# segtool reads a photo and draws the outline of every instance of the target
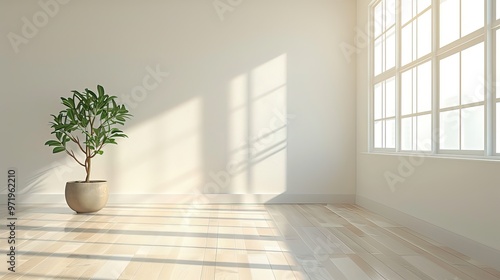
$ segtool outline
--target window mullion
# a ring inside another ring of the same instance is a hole
[[[397,72],[398,71],[394,68],[393,70],[390,70],[380,74],[375,77],[373,77],[372,84],[372,86],[384,81],[391,78],[395,76]]]
[[[491,156],[496,154],[496,141],[495,112],[496,107],[494,102],[496,94],[494,84],[495,77],[494,74],[496,61],[494,49],[496,45],[495,39],[491,26],[494,20],[494,16],[495,0],[486,1],[485,21],[486,30],[485,39],[486,44],[485,45],[486,49],[485,54],[485,71],[486,75],[485,98],[486,105],[485,108],[485,156]]]
[[[462,10],[462,1],[460,0],[458,0],[459,8],[459,38],[462,38]]]
[[[382,124],[383,127],[382,132],[383,138],[383,142],[382,146],[385,148],[387,148],[387,133],[386,129],[387,121],[387,115],[386,111],[387,107],[386,98],[386,85],[385,81],[382,85],[382,116],[384,120]]]
[[[459,55],[459,70],[458,68],[459,74],[459,82],[458,80],[459,86],[459,93],[458,97],[459,101],[459,110],[458,108],[459,116],[459,124],[458,122],[459,128],[458,138],[459,146],[459,150],[462,150],[462,111],[463,107],[462,100],[462,90],[463,92],[462,83],[462,58],[463,52],[461,52],[457,55]]]
[[[401,134],[401,105],[402,107],[401,100],[402,100],[401,95],[401,74],[400,70],[401,66],[401,29],[402,14],[401,9],[401,3],[396,5],[395,26],[395,50],[396,54],[395,69],[395,86],[396,84],[395,101],[396,106],[395,115],[395,130],[396,140],[395,147],[397,152],[401,151],[401,141],[402,143]],[[402,0],[395,0],[400,2]]]
[[[436,56],[439,44],[439,26],[440,22],[439,20],[440,4],[440,0],[433,0],[431,4],[432,8],[432,17],[433,21],[432,28],[432,63],[432,107],[432,129],[431,138],[432,146],[431,148],[432,154],[437,154],[440,149],[440,128],[439,124],[440,120],[439,109],[439,85],[440,81],[439,76],[439,62]]]

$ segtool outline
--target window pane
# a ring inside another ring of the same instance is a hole
[[[421,151],[430,151],[432,148],[431,142],[432,128],[432,119],[430,114],[419,116],[418,115],[417,122],[417,149]]]
[[[383,148],[382,144],[383,142],[383,138],[382,140],[383,134],[383,129],[382,122],[384,121],[376,121],[374,124],[374,147],[377,148]]]
[[[484,150],[484,106],[477,106],[470,108],[466,108],[462,110],[462,131],[461,135],[462,143],[462,149],[467,150]]]
[[[402,22],[403,25],[413,18],[413,1],[411,0],[402,0],[401,6],[402,20],[401,18]]]
[[[395,148],[395,121],[394,119],[390,119],[386,121],[386,148]]]
[[[460,126],[459,117],[459,110],[454,110],[452,111],[442,112],[440,115],[440,133],[437,135],[440,135],[440,148],[446,150],[459,150],[459,124]]]
[[[374,74],[377,75],[381,73],[382,73],[382,66],[383,62],[382,51],[383,51],[382,44],[382,37],[381,37],[375,41],[374,56]]]
[[[418,73],[418,92],[417,99],[418,97],[417,106],[417,112],[423,112],[431,110],[432,100],[432,74],[431,63],[430,61],[426,63],[419,66],[417,71]]]
[[[480,43],[462,52],[462,61],[461,65],[462,71],[462,86],[461,90],[462,96],[462,104],[467,104],[475,102],[480,102],[484,100],[484,44]]]
[[[440,61],[440,108],[445,108],[453,106],[459,105],[460,79],[459,54],[457,53]]]
[[[460,8],[460,0],[441,0],[440,7],[440,46],[443,46],[456,40],[460,38]]]
[[[417,3],[418,13],[422,12],[424,10],[431,5],[431,0],[413,0]]]
[[[413,130],[412,121],[413,117],[408,117],[410,118],[402,118],[401,121],[401,149],[404,150],[412,150],[413,148]]]
[[[500,17],[500,1],[498,0],[496,2],[496,19],[499,19]]]
[[[381,84],[377,84],[374,89],[374,119],[380,119],[383,117],[382,114],[383,110],[382,105],[382,88]]]
[[[461,36],[464,36],[484,26],[484,0],[462,0],[462,5],[461,9],[462,13],[462,32]]]
[[[396,10],[395,0],[386,0],[386,29],[390,28],[391,26],[395,24],[395,20]]]
[[[386,66],[384,70],[387,70],[392,68],[395,67],[395,59],[396,55],[395,46],[395,27],[394,27],[387,32],[386,36]]]
[[[375,7],[374,12],[374,33],[375,37],[378,37],[382,32],[383,21],[382,10],[382,2]]]
[[[402,65],[404,65],[412,61],[413,59],[413,23],[410,23],[402,29],[401,37],[402,35],[401,44],[401,61]]]
[[[384,117],[394,117],[395,115],[395,104],[396,106],[395,97],[395,79],[393,78],[386,81],[386,107],[385,105],[386,111],[386,116]]]
[[[500,98],[500,29],[496,31],[496,82],[494,83],[496,91],[496,97],[499,98]],[[500,5],[499,0],[497,3],[497,10]],[[498,12],[497,15],[499,15]]]
[[[419,58],[428,54],[431,52],[432,30],[431,11],[429,10],[424,14],[420,16],[417,20],[418,35],[417,44],[417,53]]]
[[[496,152],[499,153],[500,153],[500,103],[496,103]]]
[[[413,98],[413,90],[412,75],[413,70],[409,70],[405,72],[404,72],[401,77],[401,111],[402,115],[406,115],[414,113],[413,112],[412,108]]]

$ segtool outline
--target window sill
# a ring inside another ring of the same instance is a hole
[[[359,154],[365,155],[388,156],[398,156],[409,157],[413,156],[440,159],[451,159],[458,160],[475,161],[479,161],[500,162],[500,155],[487,156],[481,155],[459,154],[445,154],[443,153],[435,154],[428,152],[399,152],[377,151],[371,151],[369,152],[362,152]]]

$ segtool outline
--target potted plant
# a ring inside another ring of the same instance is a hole
[[[127,136],[117,127],[124,124],[131,116],[125,105],[117,104],[115,100],[118,97],[108,95],[102,86],[98,85],[96,93],[86,88],[83,92],[72,91],[73,96],[68,98],[61,97],[62,104],[66,107],[57,115],[51,115],[53,120],[50,124],[56,139],[48,141],[44,144],[53,148],[53,153],[65,152],[80,165],[85,168],[86,178],[82,181],[67,182],[65,190],[65,196],[68,206],[78,213],[87,213],[99,211],[106,205],[108,198],[107,182],[102,180],[90,180],[92,160],[95,156],[103,154],[103,148],[108,144],[117,144],[116,140]]]

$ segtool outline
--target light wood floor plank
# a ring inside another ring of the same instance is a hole
[[[455,269],[465,274],[460,277],[466,279],[469,277],[474,279],[494,280],[499,278],[485,269],[480,268],[462,258],[468,258],[453,250],[440,246],[433,245],[434,243],[429,243],[428,239],[423,239],[419,237],[414,233],[409,232],[404,228],[391,228],[386,230],[392,234],[406,241],[412,245],[407,245],[415,248],[420,249],[419,254],[432,258],[438,258],[440,262],[444,262]],[[496,271],[494,270],[490,272]]]
[[[388,280],[406,280],[402,276],[395,272],[396,270],[397,269],[394,270],[389,266],[385,263],[375,257],[371,254],[365,253],[367,254],[356,254],[355,256],[360,258],[366,263],[374,270],[385,279]]]
[[[149,280],[160,279],[245,279],[308,280],[325,279],[348,280],[500,280],[500,272],[382,217],[352,204],[326,205],[321,204],[247,205],[230,204],[196,205],[183,204],[121,205],[110,205],[96,214],[76,215],[62,205],[40,205],[25,205],[19,213],[17,234],[18,256],[16,273],[7,273],[6,267],[0,271],[0,279],[58,279],[65,280],[88,279],[145,279]],[[0,237],[5,238],[8,234],[5,230],[0,230]],[[0,214],[4,214],[5,210],[0,209]]]

